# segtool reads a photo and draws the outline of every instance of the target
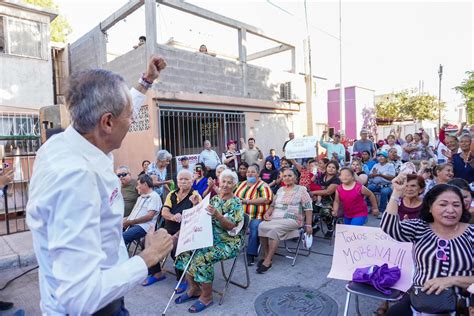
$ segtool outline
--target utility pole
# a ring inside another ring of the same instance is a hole
[[[439,78],[439,88],[438,105],[439,111],[438,116],[439,114],[438,121],[438,125],[439,131],[441,128],[441,87],[443,71],[443,67],[440,63],[438,72]]]
[[[307,46],[307,64],[308,68],[307,69],[305,81],[306,85],[307,112],[307,131],[308,135],[313,135],[313,77],[311,55],[311,38],[309,30],[308,18],[307,7],[307,1],[305,0],[304,3],[305,16],[306,28],[306,34],[307,38],[306,42]]]
[[[339,43],[340,65],[340,69],[339,92],[339,96],[340,118],[340,133],[345,136],[345,126],[346,128],[345,119],[345,94],[343,82],[343,77],[342,54],[342,0],[339,0]]]

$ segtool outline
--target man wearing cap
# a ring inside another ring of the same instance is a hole
[[[369,151],[371,155],[371,158],[375,156],[375,148],[374,143],[370,140],[368,138],[368,131],[364,129],[362,129],[360,133],[360,135],[361,139],[356,141],[354,144],[353,149],[354,152],[358,152]]]
[[[374,193],[379,192],[380,194],[379,205],[378,209],[380,210],[380,218],[385,210],[390,196],[392,192],[391,183],[392,179],[396,176],[396,172],[393,164],[388,163],[388,155],[386,151],[382,151],[377,154],[378,163],[374,165],[369,176],[369,182],[368,189]]]
[[[342,164],[344,164],[345,160],[345,149],[344,145],[340,143],[341,137],[342,136],[338,133],[334,133],[333,143],[328,143],[324,141],[325,136],[327,135],[327,131],[323,131],[323,133],[320,139],[320,145],[326,149],[327,151],[327,158],[330,160],[335,160],[341,163]]]

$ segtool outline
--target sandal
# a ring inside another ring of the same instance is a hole
[[[213,301],[212,301],[206,305],[202,302],[199,300],[197,300],[188,310],[188,312],[193,313],[198,313],[204,310],[212,305],[213,305]]]
[[[149,286],[155,283],[166,279],[166,275],[160,276],[162,277],[156,278],[156,277],[152,275],[153,276],[148,276],[142,285],[143,287]]]
[[[199,295],[193,296],[189,296],[188,293],[186,293],[176,298],[175,301],[176,304],[182,304],[189,301],[198,299],[200,297]]]
[[[180,294],[186,291],[187,289],[187,287],[188,285],[186,280],[182,282],[178,285],[180,286],[176,288],[176,285],[175,288],[176,289],[175,292],[176,294]]]
[[[262,274],[271,269],[272,268],[272,264],[271,263],[269,267],[268,265],[268,267],[263,264],[263,263],[262,261],[262,265],[258,267],[256,271],[258,272],[256,273]]]

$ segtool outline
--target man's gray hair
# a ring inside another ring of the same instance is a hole
[[[172,155],[166,150],[158,150],[156,153],[156,159],[159,161],[164,161],[172,158]]]
[[[116,170],[124,170],[128,173],[130,173],[130,168],[128,166],[122,165],[123,166],[119,166]]]
[[[182,175],[188,175],[191,179],[192,181],[193,176],[192,172],[187,169],[181,169],[177,174],[177,179]]]
[[[67,106],[72,122],[73,127],[80,133],[84,134],[89,132],[96,127],[102,116],[107,113],[111,113],[115,117],[120,116],[126,106],[131,101],[127,86],[123,78],[119,75],[107,70],[101,69],[94,69],[77,72],[70,77],[65,97]]]
[[[216,171],[221,170],[226,170],[227,168],[228,167],[224,164],[221,164],[216,167]]]
[[[219,181],[222,182],[222,179],[227,177],[232,179],[233,184],[236,185],[238,182],[238,177],[236,173],[230,169],[227,169],[223,170],[219,177]]]

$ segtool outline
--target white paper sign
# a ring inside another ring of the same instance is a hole
[[[213,237],[211,216],[207,213],[206,209],[209,204],[209,194],[199,204],[190,209],[184,210],[182,213],[182,218],[176,252],[176,256],[187,251],[209,247],[213,245]]]
[[[306,136],[308,137],[298,138],[294,139],[287,143],[285,150],[285,157],[289,159],[304,158],[314,158],[316,155],[316,148],[317,136]]]
[[[401,279],[392,287],[402,291],[407,291],[412,285],[413,262],[412,257],[412,244],[410,243],[396,241],[386,234],[380,228],[361,226],[356,226],[337,224],[336,229],[335,246],[333,256],[332,266],[328,276],[330,278],[345,280],[350,281],[356,268],[361,268],[376,265],[380,266],[386,262],[389,267],[398,266],[401,271]]]
[[[189,161],[189,170],[193,171],[195,166],[198,162],[199,156],[199,154],[195,154],[191,155],[187,155],[177,156],[176,157],[177,173],[178,172],[182,169],[182,165],[181,161],[183,157],[187,157]]]

